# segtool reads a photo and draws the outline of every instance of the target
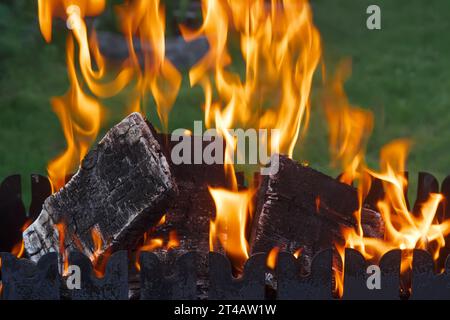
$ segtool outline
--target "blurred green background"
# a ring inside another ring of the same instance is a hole
[[[408,163],[408,169],[413,175],[419,171],[427,171],[434,174],[441,180],[450,172],[450,26],[450,0],[312,0],[315,22],[322,35],[325,62],[330,70],[345,57],[353,60],[353,75],[346,84],[346,91],[352,104],[371,109],[375,115],[375,128],[368,149],[368,162],[376,167],[380,147],[394,138],[410,137],[414,143]],[[29,174],[34,173],[46,174],[47,162],[65,149],[65,142],[58,119],[52,111],[49,100],[53,96],[63,95],[68,88],[65,60],[65,32],[63,28],[54,31],[54,42],[46,44],[39,32],[37,18],[37,0],[0,0],[0,180],[11,174],[21,173],[25,197],[29,198]],[[316,79],[313,90],[312,117],[309,133],[296,150],[296,160],[306,160],[314,167],[333,175],[337,174],[337,170],[330,167],[327,132],[323,111],[319,104],[322,87],[320,80]],[[186,77],[169,121],[171,128],[192,127],[193,120],[202,120],[201,106],[203,98],[200,88],[190,88]],[[183,20],[186,9],[193,1],[168,1],[168,35],[176,34],[176,20]],[[122,117],[126,98],[126,94],[104,101],[110,111],[104,130]],[[382,30],[372,32],[366,28],[366,8],[373,3],[382,8]],[[100,28],[109,29],[115,26],[114,16],[110,8],[100,19]],[[108,1],[110,5],[123,1]]]

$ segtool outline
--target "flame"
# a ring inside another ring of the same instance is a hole
[[[167,249],[172,249],[178,247],[180,243],[178,239],[177,234],[175,230],[173,230],[169,232],[169,240],[166,245]]]
[[[57,223],[59,224],[55,224],[55,229],[56,229],[58,233],[59,245],[59,251],[61,258],[63,262],[63,268],[62,272],[63,276],[69,275],[68,274],[69,263],[68,259],[67,252],[65,245],[65,236],[66,234],[65,227],[64,223]]]
[[[155,101],[158,115],[164,129],[168,129],[168,117],[179,91],[181,83],[181,75],[169,60],[165,58],[165,11],[163,6],[159,0],[135,0],[133,1],[127,1],[123,6],[118,6],[116,11],[121,19],[120,19],[122,30],[127,40],[130,54],[130,60],[137,73],[137,84],[134,90],[134,98],[130,107],[130,111],[143,111],[141,104],[145,100],[147,91],[151,92]],[[142,71],[140,64],[133,42],[133,35],[138,33],[143,48],[144,66]]]
[[[276,264],[277,264],[279,249],[279,247],[274,247],[269,253],[267,257],[267,261],[266,263],[269,268],[273,270],[275,270]]]
[[[65,183],[65,178],[75,170],[97,137],[105,113],[98,98],[108,98],[118,94],[131,83],[137,83],[132,91],[136,93],[131,104],[130,111],[143,111],[141,105],[148,91],[151,92],[156,103],[158,114],[165,130],[168,126],[168,115],[179,91],[181,76],[172,64],[165,57],[165,22],[164,9],[159,0],[144,1],[138,0],[128,1],[116,10],[121,16],[122,27],[129,44],[130,56],[123,64],[115,78],[110,81],[106,79],[109,74],[106,69],[106,62],[100,51],[95,31],[89,35],[85,21],[85,16],[97,16],[105,10],[105,0],[39,0],[38,4],[40,28],[45,40],[51,42],[52,17],[64,18],[70,31],[67,43],[67,63],[71,88],[64,97],[53,98],[52,103],[53,109],[61,122],[67,146],[66,151],[48,164],[48,172],[53,191],[58,191]],[[142,47],[151,46],[151,50],[144,50],[144,70],[142,70],[133,45],[133,37],[136,33],[140,36]],[[74,61],[75,40],[78,47],[78,62],[83,82],[87,87],[92,95],[88,95],[82,88],[81,83],[78,79]]]
[[[439,224],[435,218],[438,208],[443,199],[442,194],[430,194],[429,198],[421,207],[417,216],[409,211],[404,191],[408,185],[404,176],[406,159],[410,146],[410,142],[406,140],[395,140],[382,148],[380,159],[381,172],[377,172],[367,168],[365,170],[382,181],[385,197],[377,205],[385,225],[385,234],[383,239],[364,237],[360,216],[361,208],[357,213],[358,228],[343,229],[345,244],[336,246],[342,259],[344,259],[344,248],[347,247],[356,249],[361,252],[364,257],[370,261],[379,262],[380,258],[389,250],[400,249],[404,251],[401,264],[401,273],[405,274],[412,269],[412,257],[411,253],[413,249],[421,249],[429,251],[435,260],[439,258],[440,249],[445,246],[445,238],[450,232],[450,219]],[[342,269],[336,273],[336,281],[339,294],[342,295]]]
[[[373,129],[373,114],[369,111],[350,105],[344,90],[344,81],[349,77],[351,70],[351,65],[349,59],[340,64],[335,75],[331,82],[326,84],[326,93],[324,103],[326,116],[329,128],[330,146],[330,151],[334,165],[339,163],[343,173],[340,180],[345,183],[350,184],[357,178],[358,172],[364,164],[364,156],[367,143]]]
[[[249,249],[247,240],[245,236],[245,230],[249,213],[249,204],[252,198],[253,192],[248,190],[244,191],[230,191],[226,189],[214,188],[208,188],[215,202],[216,210],[216,218],[211,222],[210,237],[210,250],[214,251],[218,249],[220,244],[231,261],[234,267],[238,272],[242,271],[244,263],[249,258]]]
[[[171,230],[169,233],[169,237],[166,243],[164,243],[164,239],[160,238],[152,238],[151,236],[155,229],[153,228],[144,234],[143,240],[143,244],[137,249],[135,257],[136,257],[135,264],[136,270],[139,271],[141,270],[140,260],[139,262],[140,253],[144,251],[148,251],[150,252],[162,248],[166,250],[170,250],[179,247],[180,243],[177,234],[175,230]],[[162,226],[167,222],[167,218],[165,214],[160,220],[156,227]]]
[[[306,130],[309,114],[309,100],[313,75],[321,55],[321,48],[319,32],[312,23],[312,15],[310,6],[306,0],[294,1],[290,0],[273,1],[268,9],[264,0],[224,1],[203,0],[202,7],[204,20],[202,26],[196,31],[189,30],[185,27],[181,27],[182,34],[188,41],[205,35],[209,43],[211,50],[189,71],[191,85],[200,84],[205,92],[205,121],[208,128],[217,118],[217,113],[221,114],[223,119],[230,119],[233,126],[273,129],[280,129],[280,135],[273,143],[281,152],[292,156],[300,131]],[[232,28],[237,32],[240,38],[241,53],[246,66],[244,83],[239,75],[227,69],[232,61],[226,45]],[[217,102],[212,102],[213,88],[211,79],[214,80],[219,98]],[[212,79],[207,75],[212,72]]]
[[[355,214],[357,228],[347,228],[343,230],[344,243],[335,244],[338,253],[344,262],[345,247],[357,249],[367,259],[376,263],[387,251],[399,248],[404,251],[401,266],[401,273],[405,274],[411,267],[412,258],[411,251],[416,248],[427,250],[432,254],[434,259],[438,259],[440,250],[445,244],[444,238],[450,231],[450,220],[442,223],[437,223],[435,218],[437,209],[444,196],[438,194],[431,194],[428,200],[422,206],[418,215],[414,215],[409,211],[405,195],[407,187],[407,181],[404,175],[407,158],[411,144],[409,140],[394,140],[382,148],[380,155],[380,173],[369,168],[365,162],[365,151],[368,140],[373,129],[373,115],[368,111],[350,105],[344,91],[343,82],[348,77],[351,68],[349,61],[345,61],[339,67],[336,75],[332,81],[327,84],[327,92],[324,102],[330,136],[330,150],[334,164],[340,164],[343,171],[341,181],[349,184],[357,182],[359,207]],[[377,204],[377,208],[381,215],[385,226],[385,234],[383,239],[370,238],[365,236],[362,228],[361,217],[364,200],[370,189],[373,177],[382,180],[385,197]],[[342,266],[334,265],[336,292],[340,297],[343,293],[343,271]]]
[[[15,245],[14,246],[11,251],[11,255],[12,254],[18,258],[22,258],[24,253],[24,244],[23,240],[21,241]]]
[[[166,215],[163,215],[159,222],[157,223],[157,227],[162,225],[166,223]]]
[[[303,251],[303,248],[300,248],[296,250],[293,255],[294,255],[294,256],[297,260],[301,255]]]
[[[241,270],[244,262],[248,257],[248,246],[245,236],[245,225],[249,217],[253,190],[238,191],[232,159],[236,146],[235,138],[228,132],[230,128],[253,128],[278,129],[279,133],[265,142],[273,152],[278,151],[292,157],[295,146],[301,132],[305,132],[309,118],[310,96],[313,75],[321,56],[321,46],[319,33],[313,24],[311,9],[307,0],[294,1],[290,0],[272,1],[269,6],[265,0],[224,1],[204,0],[202,4],[203,24],[196,30],[191,30],[181,25],[181,31],[187,42],[203,35],[208,40],[210,47],[209,52],[189,71],[191,85],[200,85],[204,92],[205,123],[208,128],[214,126],[226,142],[225,159],[225,169],[229,184],[227,189],[210,188],[216,207],[216,219],[210,223],[210,249],[216,250],[219,241],[233,262],[235,269]],[[233,61],[227,47],[232,31],[239,36],[242,59],[245,63],[245,80],[229,68]]]
[[[180,245],[176,232],[173,230],[169,232],[169,239],[165,245],[163,238],[149,238],[149,234],[147,232],[144,236],[144,245],[138,248],[136,252],[136,257],[135,266],[137,271],[141,271],[141,266],[139,261],[140,253],[144,251],[145,252],[150,252],[162,248],[169,250],[176,248]]]
[[[367,239],[350,231],[347,235],[347,242],[350,247],[360,248],[367,259],[378,259],[387,251],[396,248],[412,250],[416,248],[427,250],[432,254],[434,259],[438,259],[440,250],[445,244],[445,236],[450,233],[450,219],[439,224],[435,219],[437,210],[444,197],[440,194],[430,194],[429,199],[420,207],[418,215],[414,215],[408,208],[404,192],[407,186],[407,181],[404,175],[406,158],[410,147],[410,142],[406,140],[396,140],[384,146],[381,152],[380,168],[382,172],[377,172],[367,169],[372,176],[381,180],[385,191],[385,197],[377,205],[385,224],[385,239]],[[402,272],[407,269],[408,265],[402,262]]]
[[[67,13],[66,11],[69,6],[76,5],[79,9],[79,13],[81,17],[90,16],[96,16],[100,14],[104,11],[105,5],[105,0],[38,0],[38,12],[40,29],[42,34],[44,38],[47,42],[51,42],[52,36],[52,23],[53,17],[67,18]]]
[[[25,252],[24,243],[23,238],[21,241],[14,245],[12,249],[11,248],[11,253],[19,259],[23,257]],[[21,227],[21,231],[22,233],[31,225],[32,221],[28,219],[27,219],[23,226]]]
[[[95,140],[98,134],[103,115],[103,106],[95,99],[87,95],[82,89],[78,80],[74,64],[73,50],[74,46],[73,39],[69,37],[67,43],[67,62],[69,78],[71,86],[65,96],[51,99],[52,106],[61,123],[66,141],[67,147],[63,153],[51,161],[48,166],[48,173],[52,186],[53,193],[65,185],[66,177],[75,170],[88,151],[90,146]]]
[[[96,227],[91,228],[91,234],[93,245],[93,252],[89,256],[94,268],[93,269],[96,277],[100,278],[104,277],[108,260],[111,255],[111,249],[104,250],[104,238],[103,240],[100,230]]]

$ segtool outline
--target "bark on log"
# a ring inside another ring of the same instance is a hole
[[[250,241],[251,253],[266,252],[277,246],[283,251],[293,253],[298,250],[302,250],[301,258],[303,262],[302,264],[307,270],[314,254],[321,250],[332,247],[334,243],[342,243],[342,227],[356,227],[356,220],[353,213],[358,209],[357,193],[355,189],[309,167],[298,164],[284,156],[280,156],[278,174],[262,177],[257,200],[255,216]],[[383,230],[381,216],[372,210],[364,209],[362,214],[363,230],[374,236],[380,235]]]
[[[54,225],[62,222],[65,226],[64,245],[66,249],[77,248],[89,256],[93,254],[95,250],[91,232],[94,227],[98,230],[103,242],[100,252],[111,251],[132,247],[146,229],[158,222],[162,216],[168,204],[176,195],[177,189],[171,174],[168,162],[150,129],[140,114],[133,113],[110,130],[94,149],[89,152],[84,159],[79,170],[61,190],[46,199],[39,217],[23,234],[26,251],[31,259],[36,261],[47,252],[59,252],[59,237]]]

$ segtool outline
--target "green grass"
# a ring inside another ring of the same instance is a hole
[[[376,0],[377,4],[382,8],[382,31],[368,31],[365,26],[367,6],[375,2],[366,0],[313,0],[314,18],[323,38],[325,62],[331,71],[342,58],[351,58],[353,62],[353,75],[346,85],[347,93],[352,104],[373,110],[376,120],[376,126],[369,145],[368,158],[370,164],[376,166],[381,146],[394,138],[407,137],[413,139],[414,145],[407,168],[413,173],[423,170],[429,171],[441,179],[450,172],[450,131],[448,127],[450,122],[450,43],[447,36],[450,29],[450,2],[446,0]],[[59,123],[52,111],[49,100],[53,96],[62,95],[68,88],[65,66],[64,35],[62,30],[55,30],[55,41],[51,44],[46,44],[40,35],[32,1],[22,1],[22,6],[28,6],[26,12],[10,4],[0,2],[0,180],[13,173],[22,173],[26,199],[29,199],[29,174],[34,173],[46,174],[46,163],[64,149],[65,143]],[[296,150],[296,158],[309,161],[312,166],[332,174],[338,172],[329,166],[327,131],[320,105],[321,84],[317,78],[313,93],[313,111],[309,133]],[[191,89],[186,78],[171,116],[171,128],[191,127],[193,121],[202,119],[201,105],[203,97],[199,88]],[[104,101],[111,113],[104,130],[122,117],[126,102],[126,93],[116,98]],[[154,112],[150,112],[150,119],[156,118]]]

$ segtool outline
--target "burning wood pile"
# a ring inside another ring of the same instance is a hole
[[[228,267],[223,255],[230,260],[233,276],[255,277],[270,270],[292,266],[289,281],[267,277],[265,284],[282,291],[298,281],[293,270],[310,277],[312,283],[326,283],[325,278],[313,273],[331,257],[334,275],[322,288],[333,290],[342,298],[345,271],[352,270],[353,261],[377,263],[390,250],[404,250],[399,271],[404,276],[412,270],[412,249],[428,250],[437,262],[441,253],[447,253],[445,241],[450,229],[444,194],[439,194],[438,187],[422,188],[414,208],[410,209],[406,195],[407,181],[404,174],[409,145],[406,140],[397,140],[385,146],[381,152],[380,171],[373,170],[365,163],[365,148],[373,126],[372,115],[367,111],[351,106],[345,97],[343,82],[349,70],[348,64],[343,64],[334,78],[324,80],[325,92],[323,102],[330,130],[330,148],[334,162],[342,167],[343,175],[335,179],[294,160],[294,149],[306,130],[310,114],[310,99],[313,77],[321,57],[320,36],[312,21],[312,11],[307,1],[275,1],[270,4],[262,0],[234,1],[202,0],[203,24],[195,31],[181,26],[181,33],[187,42],[204,36],[209,42],[209,51],[188,73],[192,85],[200,85],[204,91],[205,126],[216,134],[198,136],[189,131],[171,135],[160,133],[142,116],[147,95],[152,94],[163,131],[167,131],[170,112],[180,87],[181,74],[164,55],[164,19],[162,7],[158,0],[146,1],[132,0],[117,8],[130,56],[114,78],[108,83],[106,65],[94,35],[88,33],[85,17],[99,15],[104,9],[105,1],[38,1],[41,32],[47,41],[51,41],[53,16],[65,19],[70,30],[67,45],[67,62],[71,88],[66,96],[53,99],[53,107],[63,125],[68,147],[63,154],[50,162],[48,170],[53,194],[45,200],[38,218],[22,232],[25,256],[35,262],[48,258],[51,252],[57,253],[60,273],[67,278],[74,260],[86,266],[84,258],[71,251],[81,251],[91,262],[97,277],[109,272],[117,276],[126,269],[131,298],[137,296],[147,286],[152,286],[149,265],[162,277],[183,266],[194,270],[195,276],[182,278],[179,285],[194,283],[197,289],[188,291],[191,298],[224,298],[228,294],[217,289],[219,283],[226,283],[227,276],[213,278]],[[99,99],[117,95],[126,87],[131,87],[131,101],[126,118],[116,125],[94,146],[105,111]],[[229,130],[238,127],[271,130],[270,134],[261,130],[253,136],[246,130],[244,139],[259,141],[255,148],[260,158],[258,174],[235,172],[234,161],[243,165],[250,156],[243,155],[239,140]],[[245,81],[230,69],[231,56],[227,48],[231,31],[238,34],[246,68]],[[145,57],[137,57],[133,44],[135,35],[139,37],[142,47],[149,45],[156,49],[141,53]],[[403,294],[408,295],[411,285],[407,276],[402,278]],[[119,257],[121,250],[127,250],[130,263],[124,266]],[[171,291],[161,284],[144,292]],[[345,261],[345,250],[356,257]],[[66,178],[74,169],[78,171],[66,182]],[[261,156],[261,148],[270,154]]]

